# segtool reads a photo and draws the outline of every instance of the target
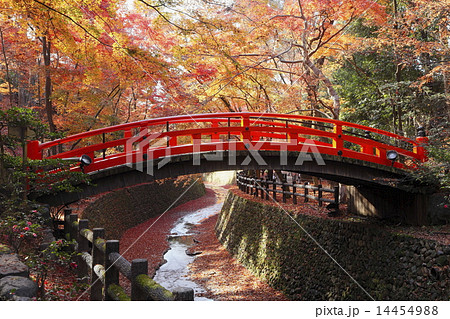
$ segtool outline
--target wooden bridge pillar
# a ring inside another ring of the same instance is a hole
[[[384,189],[361,186],[357,187],[353,186],[347,186],[348,198],[348,208],[351,213],[363,216],[368,216],[386,219],[392,219],[401,221],[411,225],[426,225],[429,223],[428,216],[428,194],[416,193],[409,193],[404,191],[391,189]]]

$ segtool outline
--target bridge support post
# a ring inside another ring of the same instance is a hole
[[[429,223],[427,213],[428,199],[429,195],[420,193],[410,193],[399,190],[389,189],[382,189],[362,186],[358,187],[348,185],[347,190],[349,196],[348,203],[348,208],[350,212],[358,215],[375,217],[385,219],[393,219],[401,221],[411,225],[425,225]]]

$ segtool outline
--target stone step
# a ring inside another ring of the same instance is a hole
[[[36,283],[31,279],[20,276],[8,276],[0,279],[0,300],[29,300],[26,298],[32,298],[36,296],[38,288]]]
[[[0,279],[8,276],[12,276],[29,277],[29,268],[22,262],[20,260],[17,254],[2,254],[0,257]]]

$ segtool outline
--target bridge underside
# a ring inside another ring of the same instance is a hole
[[[72,203],[84,198],[114,190],[166,178],[208,172],[230,170],[268,169],[291,171],[315,176],[348,185],[353,185],[350,189],[350,209],[355,213],[386,218],[403,214],[401,210],[408,211],[408,216],[401,216],[413,224],[424,223],[424,201],[421,194],[412,194],[400,188],[399,183],[404,177],[401,170],[394,168],[337,156],[308,154],[295,152],[286,153],[284,157],[280,157],[280,152],[266,151],[253,152],[249,151],[238,151],[231,154],[227,152],[206,153],[174,156],[153,162],[144,162],[139,165],[134,164],[129,166],[125,165],[91,173],[92,185],[80,185],[82,192],[70,193],[60,193],[56,195],[41,197],[38,201],[57,206]]]

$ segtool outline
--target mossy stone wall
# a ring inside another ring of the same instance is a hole
[[[183,177],[176,179],[168,179],[117,190],[106,194],[86,207],[82,214],[82,218],[89,219],[89,228],[101,227],[105,229],[107,239],[120,239],[123,233],[127,230],[151,218],[158,216],[166,210],[188,187],[193,186],[177,201],[176,206],[191,200],[199,198],[205,194],[205,186],[201,181],[196,178]]]
[[[450,247],[431,241],[391,233],[379,226],[364,222],[335,220],[303,215],[291,216],[279,208],[251,201],[229,192],[216,225],[217,237],[235,257],[256,275],[294,300],[368,300],[372,297],[377,300],[450,300],[450,268]]]

